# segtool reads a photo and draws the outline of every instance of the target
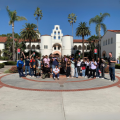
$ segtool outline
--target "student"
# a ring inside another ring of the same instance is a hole
[[[96,60],[95,62],[93,58],[91,62],[90,61],[91,69],[91,77],[92,75],[94,79],[95,78],[96,66],[97,65]]]
[[[106,63],[104,62],[106,62],[102,57],[100,61],[101,65],[100,67],[101,69],[101,78],[104,79],[105,78],[104,74],[105,66],[106,68]]]
[[[80,75],[81,66],[80,68],[81,65],[81,61],[80,58],[78,58],[77,63],[77,70],[79,77]]]
[[[34,70],[36,66],[35,65],[35,61],[33,55],[32,57],[29,64],[30,65],[30,69],[31,75],[30,73],[31,77],[30,75],[31,78],[33,76],[34,78]]]
[[[47,78],[45,77],[50,78],[50,68],[47,63],[46,65],[45,63],[44,71],[43,69],[42,79],[43,79]]]
[[[86,67],[86,72],[85,73],[86,77],[90,78],[89,77],[89,69],[90,63],[88,58],[86,62],[85,61]]]
[[[115,80],[115,63],[117,62],[115,58],[116,57],[113,57],[111,52],[110,51],[108,60],[109,66],[109,72],[111,80],[112,81],[114,82]]]
[[[74,59],[72,60],[71,61],[71,76],[73,79],[75,67],[75,59]]]
[[[44,64],[48,64],[49,68],[50,66],[50,60],[47,55],[46,55],[44,59],[43,58]]]
[[[77,79],[78,77],[78,73],[77,64],[77,60],[75,60],[75,70],[74,75]]]
[[[62,58],[61,64],[61,68],[60,72],[61,74],[65,74],[66,64],[66,62],[64,58]]]
[[[29,65],[31,57],[34,53],[30,56],[30,59],[29,56],[25,57],[25,54],[22,52],[23,55],[25,60],[25,76],[27,76],[27,69],[29,72],[29,76],[30,74],[30,66]]]
[[[119,58],[117,58],[117,64],[119,64]]]
[[[53,77],[55,81],[55,76],[57,76],[58,81],[59,79],[59,73],[60,71],[57,65],[56,65],[54,69],[53,70]]]
[[[100,76],[100,72],[99,74],[100,68],[100,58],[97,59],[96,72],[96,78],[99,78]]]
[[[66,69],[67,67],[66,74],[67,78],[69,78],[70,74],[71,61],[69,58],[68,61],[66,63]]]
[[[36,77],[40,77],[41,73],[41,63],[40,58],[39,56],[37,60],[38,64],[38,67],[36,67]]]
[[[83,61],[81,63],[82,73],[82,77],[85,77],[85,73],[86,69],[85,59],[83,59]]]
[[[22,56],[19,61],[17,63],[17,68],[19,73],[19,77],[22,77],[23,75],[23,68],[24,64]]]

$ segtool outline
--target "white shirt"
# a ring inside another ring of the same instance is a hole
[[[53,72],[58,73],[59,71],[59,69],[58,68],[54,68],[53,71]]]
[[[81,61],[77,61],[77,66],[81,66]]]
[[[86,66],[89,66],[90,62],[85,62]]]
[[[91,69],[96,69],[96,67],[97,64],[96,61],[93,63],[91,60]],[[96,65],[95,65],[94,64],[95,62]]]

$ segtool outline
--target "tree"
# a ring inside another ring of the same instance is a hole
[[[15,61],[15,55],[14,42],[14,22],[17,21],[28,20],[24,17],[17,16],[17,14],[16,10],[12,11],[10,11],[7,5],[6,9],[10,18],[9,24],[12,25],[12,31],[13,45],[13,61]]]
[[[83,56],[82,56],[84,59],[84,36],[86,36],[90,35],[90,33],[89,26],[88,28],[85,22],[81,22],[80,24],[79,22],[79,25],[76,30],[76,36],[81,36],[82,38],[82,50]]]
[[[25,27],[20,33],[21,37],[25,40],[29,40],[30,49],[29,52],[29,57],[31,54],[31,42],[38,39],[38,37],[39,37],[37,33],[39,31],[35,30],[37,27],[36,25],[32,23],[33,24],[27,23],[26,22]]]
[[[71,25],[72,23],[72,37],[73,35],[73,23],[76,23],[77,17],[74,13],[72,13],[68,15],[68,21],[70,24]]]
[[[100,40],[101,34],[100,36],[101,27],[103,30],[105,35],[106,30],[106,26],[103,22],[104,18],[108,16],[110,16],[110,14],[108,13],[103,13],[105,14],[100,13],[100,15],[96,15],[95,17],[90,19],[89,22],[89,26],[91,23],[95,23],[96,25],[96,33],[99,37],[99,42]],[[99,58],[100,56],[100,48],[98,45],[99,51]],[[99,43],[98,44],[99,46]]]
[[[39,9],[41,8],[37,7],[36,12],[35,10],[34,16],[38,16],[36,17],[37,23],[37,30],[38,28],[38,20],[40,17],[40,21],[41,20],[43,16],[42,12],[43,11]]]

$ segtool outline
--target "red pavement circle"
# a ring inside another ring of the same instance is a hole
[[[34,89],[22,88],[9,85],[5,84],[1,82],[1,78],[8,75],[9,74],[5,75],[4,75],[0,77],[0,85],[7,87],[21,90],[25,90],[36,91],[41,91],[54,92],[68,92],[81,91],[94,90],[103,89],[116,86],[118,87],[120,84],[120,77],[116,76],[116,77],[118,80],[119,81],[111,85],[101,87],[91,88],[83,89],[79,89],[65,90],[52,90],[38,89]]]

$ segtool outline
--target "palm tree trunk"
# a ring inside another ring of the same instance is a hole
[[[15,61],[15,55],[14,42],[14,21],[12,24],[12,32],[13,44],[13,61]]]
[[[72,37],[73,35],[73,21],[72,23]]]
[[[99,26],[99,35],[98,48],[98,56],[100,59],[100,53],[101,55],[100,50],[100,36],[101,26]]]
[[[31,38],[30,41],[29,46],[30,44],[29,53],[29,58],[31,55]]]
[[[82,36],[82,41],[83,45],[82,43],[83,49],[82,48],[83,57],[84,59],[84,36]]]
[[[37,19],[37,30],[38,28],[38,17]]]

